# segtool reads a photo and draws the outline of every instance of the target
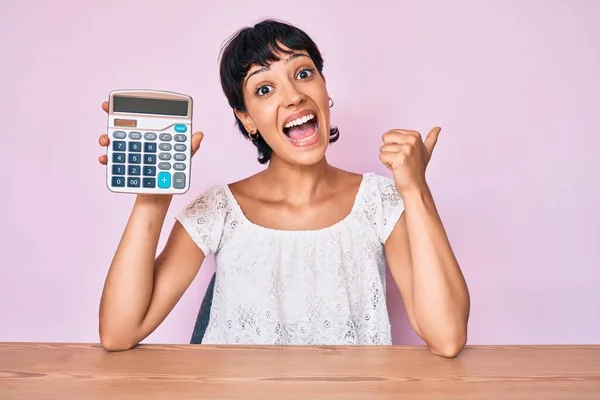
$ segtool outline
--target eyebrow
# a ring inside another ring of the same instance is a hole
[[[284,63],[287,64],[293,60],[299,57],[307,57],[311,58],[306,54],[302,53],[294,53],[284,60]],[[261,68],[254,71],[246,77],[246,83],[247,85],[249,79],[253,76],[259,73],[268,71],[270,68],[269,66],[265,66]]]

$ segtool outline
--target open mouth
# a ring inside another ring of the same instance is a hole
[[[311,113],[295,119],[286,123],[283,128],[283,132],[293,144],[305,144],[314,141],[318,134],[318,118],[315,113]]]

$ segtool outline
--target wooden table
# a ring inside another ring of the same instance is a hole
[[[516,400],[521,399],[600,399],[600,346],[469,346],[455,359],[446,359],[434,356],[425,347],[266,347],[143,345],[126,352],[106,352],[98,344],[0,343],[0,400],[64,399],[71,400],[104,399],[166,399],[170,400],[199,399],[454,399]]]

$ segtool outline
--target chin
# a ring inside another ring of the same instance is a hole
[[[325,155],[325,151],[320,149],[309,152],[298,154],[289,154],[287,158],[290,163],[294,165],[305,166],[310,166],[318,164],[322,161]]]

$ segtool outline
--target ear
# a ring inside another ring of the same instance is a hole
[[[257,130],[253,120],[247,112],[241,111],[239,109],[235,109],[234,112],[237,117],[242,123],[243,124],[246,131],[251,133]]]

